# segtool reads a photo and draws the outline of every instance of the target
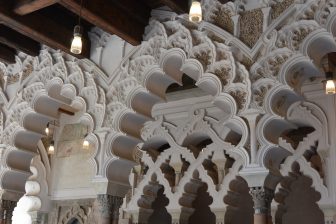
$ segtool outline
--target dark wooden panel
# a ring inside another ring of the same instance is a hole
[[[123,10],[110,0],[98,0],[92,1],[87,0],[89,1],[85,1],[82,12],[82,17],[87,21],[94,25],[99,27],[109,33],[117,35],[131,44],[138,45],[141,41],[145,26],[146,25],[133,17],[128,15],[128,13]],[[66,8],[79,15],[80,9],[80,0],[61,0],[58,2]]]
[[[32,40],[32,39],[21,34],[3,25],[0,25],[0,43],[1,43],[15,49],[23,52],[29,55],[35,56],[39,55],[40,48],[40,44],[36,41]]]
[[[149,7],[140,0],[108,0],[111,2],[121,9],[122,10],[126,12],[129,16],[133,17],[141,22],[145,25],[147,25],[150,16],[151,8]]]
[[[11,64],[15,63],[15,60],[16,50],[9,47],[0,43],[0,61],[7,64]]]
[[[157,8],[165,5],[172,9],[173,11],[179,14],[182,13],[187,13],[189,10],[189,1],[187,0],[144,0],[152,9]]]
[[[178,13],[187,13],[189,11],[189,7],[188,0],[161,0],[163,3],[164,4],[171,8],[174,11]]]
[[[67,53],[71,54],[70,47],[73,36],[72,30],[66,28],[58,24],[57,21],[48,19],[37,11],[33,13],[24,16],[20,16],[11,10],[12,5],[9,2],[11,1],[0,1],[0,21],[5,25],[20,33],[33,39],[36,41],[51,47],[55,49],[59,49]],[[73,55],[79,58],[88,57],[89,50],[80,55]],[[84,47],[84,49],[89,49],[88,47]],[[60,15],[59,19],[62,19]]]
[[[56,0],[18,0],[15,2],[17,2],[14,8],[15,13],[16,13],[20,15],[25,15],[41,9],[54,4],[58,1]]]
[[[234,0],[219,0],[220,3],[225,4],[228,2],[232,2]]]

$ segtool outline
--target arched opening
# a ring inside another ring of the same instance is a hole
[[[209,205],[211,204],[213,200],[212,198],[207,191],[208,186],[204,183],[202,183],[201,187],[198,189],[196,197],[192,204],[194,209],[194,213],[190,216],[188,224],[203,224],[205,223],[210,224],[214,224],[216,223],[216,219],[215,215],[211,212]]]
[[[152,205],[153,212],[151,216],[149,217],[148,224],[159,224],[157,223],[164,224],[170,224],[172,223],[172,219],[171,215],[167,212],[166,206],[168,205],[169,201],[169,200],[164,194],[164,187],[161,185],[160,184],[160,188],[158,191],[155,199]]]
[[[249,188],[247,182],[241,177],[237,176],[235,180],[230,183],[229,188],[228,194],[224,198],[224,202],[228,205],[225,216],[225,224],[253,224],[253,219],[254,211],[253,206],[254,204],[251,196],[249,193]]]
[[[134,223],[153,224],[161,223],[164,224],[172,224],[172,219],[171,215],[167,211],[166,207],[169,203],[169,200],[164,193],[165,188],[157,180],[157,176],[153,174],[151,182],[143,188],[143,194],[137,202],[139,209],[139,216],[132,220]]]
[[[158,156],[163,152],[171,147],[169,143],[166,140],[166,139],[158,137],[153,137],[145,142],[142,147],[141,149],[149,154],[153,160],[154,161],[156,161]]]
[[[182,76],[182,81],[181,85],[177,83],[176,82],[168,86],[168,87],[166,91],[166,99],[169,101],[173,101],[177,100],[186,99],[190,97],[191,94],[193,97],[202,96],[208,95],[209,94],[196,86],[196,81],[184,73]]]
[[[320,209],[317,203],[320,199],[321,195],[312,186],[313,182],[311,178],[304,175],[300,172],[299,164],[294,163],[292,170],[287,177],[284,178],[281,182],[281,187],[275,196],[275,200],[279,203],[275,216],[275,224],[294,224],[298,223],[313,224],[324,224],[324,214]]]
[[[73,218],[66,224],[80,224],[79,220],[77,218]]]
[[[185,192],[184,192],[182,197],[179,200],[179,204],[182,206],[181,211],[179,223],[182,224],[205,224],[203,223],[212,224],[216,224],[216,217],[214,213],[210,210],[210,206],[213,202],[213,199],[208,192],[208,185],[200,179],[199,173],[196,169],[193,174],[193,177],[184,187]]]
[[[213,143],[213,142],[209,136],[206,133],[196,132],[186,137],[182,144],[182,146],[187,147],[194,155],[197,158],[201,151],[209,145]]]
[[[166,91],[166,93],[178,92],[179,91],[190,89],[197,88],[196,83],[196,81],[188,76],[189,75],[183,74],[182,77],[182,85],[176,84],[178,83],[174,83],[170,85],[169,85]]]

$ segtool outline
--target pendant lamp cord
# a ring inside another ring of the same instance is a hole
[[[78,23],[79,27],[81,24],[80,25],[81,22],[82,11],[83,5],[83,0],[81,0],[80,10],[79,14]]]

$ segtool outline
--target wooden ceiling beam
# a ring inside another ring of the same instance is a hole
[[[70,30],[59,24],[54,20],[48,18],[42,14],[38,12],[33,13],[23,16],[18,15],[11,10],[11,1],[0,1],[0,22],[1,22],[12,29],[39,42],[48,46],[55,49],[59,49],[65,52],[73,55],[70,51],[70,46],[73,36],[72,30]],[[86,49],[81,55],[74,55],[75,57],[82,58],[89,56],[89,41],[83,40],[84,44],[87,44],[83,50]]]
[[[174,11],[178,13],[187,13],[189,10],[189,1],[187,0],[160,0],[162,1],[164,5],[166,5]]]
[[[115,1],[107,0],[99,0],[91,1],[85,1],[82,10],[82,18],[94,25],[104,30],[109,33],[114,34],[120,37],[126,41],[133,45],[137,45],[141,42],[144,29],[146,25],[127,13],[118,6]],[[74,13],[78,15],[81,7],[80,0],[59,0],[59,3]]]
[[[150,16],[151,8],[149,7],[141,1],[137,0],[108,0],[111,2],[121,9],[121,10],[125,11],[128,15],[133,17],[141,22],[145,25],[147,25],[149,21]]]
[[[225,4],[229,2],[232,2],[234,0],[219,0],[220,3]]]
[[[154,9],[165,5],[167,6],[175,12],[179,14],[183,13],[187,13],[189,10],[189,1],[187,0],[144,0],[150,7]]]
[[[9,47],[5,45],[0,43],[0,62],[2,62],[6,64],[12,64],[16,62],[15,60],[16,50]]]
[[[25,15],[41,9],[47,7],[56,3],[58,1],[56,0],[17,0],[14,8],[14,12],[17,14],[21,15]]]
[[[0,43],[1,43],[7,46],[23,52],[29,55],[34,56],[38,56],[40,51],[40,45],[38,42],[31,39],[9,28],[2,24],[0,26]]]

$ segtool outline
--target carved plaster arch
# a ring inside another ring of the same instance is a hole
[[[146,97],[146,89],[159,97],[164,99],[164,94],[165,90],[171,83],[175,82],[180,83],[182,73],[186,74],[195,80],[197,85],[201,88],[205,89],[211,89],[210,94],[216,97],[213,101],[222,108],[225,108],[218,99],[221,94],[220,86],[223,85],[224,92],[239,88],[239,86],[226,87],[220,77],[218,72],[210,69],[215,67],[208,64],[215,64],[214,60],[216,53],[215,48],[230,52],[232,50],[223,44],[215,42],[212,43],[210,39],[203,36],[201,31],[189,30],[179,23],[175,21],[170,21],[162,23],[152,20],[145,36],[145,41],[143,45],[139,47],[139,52],[130,58],[128,69],[125,70],[125,76],[133,75],[132,79],[133,87],[128,89],[129,95],[123,95],[122,99],[130,109],[125,108],[122,104],[113,103],[120,108],[116,114],[118,122],[114,122],[114,127],[129,134],[133,137],[137,137],[141,136],[141,124],[148,119],[138,119],[136,125],[137,129],[135,133],[127,133],[129,131],[126,127],[121,129],[117,126],[125,127],[126,121],[124,118],[137,120],[137,116],[132,113],[132,109],[151,119],[149,109],[145,112],[139,109],[140,102],[150,101],[149,108],[152,108],[160,100],[149,100],[154,97],[150,94]],[[274,43],[268,43],[275,48],[274,55],[279,56],[276,48],[288,55],[280,61],[278,68],[279,76],[278,85],[271,90],[272,94],[267,95],[268,102],[272,102],[274,98],[280,95],[293,95],[295,99],[287,104],[282,113],[285,114],[291,104],[302,98],[288,86],[288,77],[280,74],[287,73],[286,66],[291,70],[296,64],[292,65],[289,63],[294,57],[298,57],[298,63],[304,61],[308,62],[307,57],[309,54],[304,46],[309,46],[309,48],[315,48],[313,39],[315,30],[320,30],[321,25],[315,21],[301,20],[288,26],[283,27],[275,37],[275,41],[270,39],[267,42],[274,41]],[[245,109],[237,101],[237,94],[230,92],[226,105],[233,108],[231,112],[239,114],[239,111]],[[201,42],[196,46],[190,45],[191,36],[197,39]],[[329,41],[330,34],[323,33],[318,37],[323,39],[323,35],[327,37],[325,40],[330,44],[334,44]],[[241,67],[237,61],[234,66],[230,65],[234,74],[236,74],[235,70]],[[233,105],[231,97],[236,99],[237,111]],[[202,52],[208,57],[205,59],[200,57],[198,52]],[[304,36],[298,39],[296,37],[301,32],[305,33]],[[245,101],[247,106],[250,102],[250,94]],[[177,37],[181,37],[184,41],[179,42],[175,40]],[[202,24],[202,29],[206,30],[210,27]],[[227,54],[226,58],[233,58],[232,54]],[[299,51],[306,56],[301,56],[295,51]],[[274,114],[273,110],[269,108],[268,113]],[[167,34],[166,27],[170,29],[171,33]],[[270,26],[269,31],[274,29],[274,26]],[[265,50],[272,52],[272,47]],[[246,84],[245,88],[249,86],[249,79]],[[160,84],[160,89],[153,84]],[[133,77],[139,81],[137,85]],[[317,71],[313,65],[308,65],[313,68]],[[284,67],[283,63],[288,64]],[[232,84],[231,80],[228,84]]]
[[[259,106],[259,108],[263,109],[272,116],[263,117],[258,126],[258,133],[267,133],[267,126],[266,123],[270,124],[272,123],[278,123],[278,127],[282,125],[283,129],[279,131],[279,135],[286,130],[296,128],[300,122],[301,124],[305,123],[292,120],[288,117],[288,111],[293,108],[301,102],[307,106],[307,103],[301,95],[300,87],[305,79],[312,77],[318,77],[321,73],[317,67],[319,63],[320,58],[313,58],[314,65],[307,57],[310,57],[309,52],[317,48],[314,44],[317,39],[329,46],[328,50],[319,49],[322,55],[332,49],[336,44],[334,40],[330,39],[330,33],[326,32],[318,32],[313,29],[303,40],[302,44],[298,45],[299,48],[302,53],[290,53],[285,60],[281,60],[276,71],[278,71],[276,82],[279,84],[268,84],[268,86],[262,88],[265,99]],[[265,140],[270,143],[266,136],[258,135],[259,141],[265,144]],[[278,139],[275,137],[275,141],[271,141],[270,148],[273,148],[272,144],[277,144]],[[254,72],[257,80],[264,76]],[[324,113],[319,113],[323,119],[325,117]],[[325,143],[329,140],[324,140],[322,145],[326,147]],[[301,68],[309,69],[304,71],[298,71]],[[254,84],[258,89],[258,81]],[[291,25],[294,30],[295,24]],[[298,74],[292,73],[297,71],[299,72]],[[318,131],[323,131],[320,127]],[[318,27],[316,22],[314,26]],[[256,68],[252,69],[257,72]],[[311,107],[317,108],[316,105]],[[304,20],[301,24],[305,24]],[[307,119],[306,123],[310,123]],[[299,27],[302,25],[296,25]],[[316,116],[315,119],[319,119]],[[260,128],[262,127],[266,128],[266,129]],[[266,155],[262,153],[261,155]],[[263,158],[264,156],[259,157]],[[324,129],[323,132],[325,134]]]
[[[2,142],[6,144],[4,154],[2,158],[3,169],[1,169],[1,187],[9,194],[16,194],[17,199],[10,198],[16,201],[25,191],[24,187],[26,180],[30,175],[30,163],[32,158],[36,155],[40,155],[44,160],[43,164],[39,168],[38,173],[44,173],[43,168],[50,170],[47,163],[48,158],[46,150],[40,140],[45,136],[44,130],[48,122],[57,120],[61,128],[68,123],[81,123],[88,126],[89,134],[86,139],[91,142],[91,148],[94,148],[90,161],[92,168],[98,172],[98,162],[95,158],[100,146],[98,135],[91,133],[102,126],[104,110],[105,110],[105,93],[101,87],[97,87],[92,75],[101,72],[88,61],[82,61],[74,62],[72,58],[57,52],[51,52],[47,49],[41,51],[40,57],[32,59],[28,56],[25,56],[24,63],[30,65],[30,70],[22,73],[21,81],[21,85],[17,91],[19,95],[16,101],[9,103],[5,98],[5,102],[8,109],[6,123],[2,136]],[[76,113],[71,119],[65,115],[58,115],[58,109],[61,107]],[[15,179],[16,184],[12,185],[10,181]],[[55,133],[56,143],[59,134]],[[47,189],[44,185],[41,192]],[[45,196],[42,202],[47,203]],[[47,179],[42,175],[41,179]]]
[[[47,94],[40,91],[36,93],[36,100],[32,101],[37,103],[32,103],[32,107],[37,109],[41,113],[35,113],[32,109],[26,108],[28,111],[22,112],[26,115],[17,117],[21,120],[10,120],[11,125],[7,126],[4,131],[5,135],[4,137],[6,140],[6,135],[10,136],[5,143],[14,147],[19,148],[26,150],[21,153],[21,158],[26,160],[26,162],[21,161],[20,166],[26,166],[27,169],[22,170],[27,172],[30,165],[30,161],[34,155],[38,153],[37,148],[38,143],[43,136],[43,132],[48,122],[56,118],[57,112],[55,112],[55,109],[60,107],[63,104],[58,101],[53,100],[46,95]],[[34,127],[38,129],[34,131],[28,130],[33,128],[29,128],[30,118],[39,120],[41,125],[37,127]],[[49,104],[48,109],[50,113],[41,109],[36,108],[38,103],[39,107],[43,106],[44,102],[47,108]],[[6,163],[12,164],[10,155],[6,158],[10,160]],[[27,129],[22,128],[24,123]],[[50,116],[43,115],[43,112],[47,112],[45,114]],[[27,151],[31,155],[28,157]],[[14,166],[13,168],[18,170],[18,168]],[[20,154],[20,150],[16,152]]]
[[[223,88],[221,82],[216,75],[209,73],[203,73],[204,69],[201,63],[195,59],[188,59],[184,50],[189,48],[174,48],[166,50],[161,50],[161,55],[156,65],[153,57],[147,56],[140,56],[131,61],[131,72],[135,71],[134,66],[144,60],[141,70],[138,68],[139,73],[134,74],[138,81],[144,85],[147,89],[152,90],[162,98],[165,91],[159,90],[152,84],[163,83],[163,88],[167,88],[171,83],[175,82],[179,83],[184,72],[196,81],[196,85],[210,94],[214,96],[214,103],[217,104],[227,112],[228,108],[232,108],[233,102],[237,101],[239,96],[233,94],[238,93],[233,90],[234,86],[241,88],[245,85],[233,83],[234,75],[227,77],[231,84],[227,87]],[[111,102],[108,107],[110,106],[115,120],[111,124],[119,130],[124,132],[131,138],[140,138],[143,127],[143,123],[150,122],[151,116],[151,109],[159,100],[151,100],[152,96],[146,92],[143,88],[136,84],[132,77],[132,84],[127,86],[127,92],[123,94],[120,100],[125,102],[130,109],[125,108],[122,103]],[[146,104],[149,108],[146,113],[140,110],[136,105],[142,105],[146,99],[152,104]],[[235,117],[236,106],[229,112],[231,117]],[[242,110],[249,100],[240,103],[239,110]],[[122,155],[132,159],[134,151],[130,151],[128,156]],[[132,112],[132,109],[143,115],[139,116]],[[246,80],[246,86],[250,86],[247,78],[242,78]],[[244,91],[249,92],[249,88],[244,87]],[[127,127],[132,124],[132,128]],[[145,43],[142,48],[147,46]],[[223,50],[229,50],[224,47]],[[247,74],[245,69],[243,73]],[[250,96],[244,96],[248,99]],[[233,60],[232,54],[230,57]],[[246,139],[246,134],[243,138]],[[169,25],[173,25],[171,22]],[[142,52],[144,50],[140,48]],[[222,58],[228,58],[225,56]],[[114,147],[120,147],[116,145]]]
[[[181,71],[177,68],[181,66],[181,61],[185,61],[187,65],[183,65],[181,70],[198,82],[196,84],[203,84],[202,87],[206,89],[209,86],[214,87],[210,94],[217,96],[218,92],[217,88],[219,84],[218,80],[210,75],[209,77],[204,76],[208,82],[205,84],[199,81],[201,76],[206,73],[197,72],[203,70],[200,65],[204,66],[204,60],[203,63],[193,59],[184,59],[189,57],[189,55],[193,55],[193,51],[189,51],[192,47],[186,42],[191,40],[190,35],[197,35],[197,32],[188,32],[180,26],[175,27],[171,21],[165,25],[170,28],[173,27],[172,32],[176,36],[180,36],[188,41],[181,43],[173,43],[176,44],[182,44],[178,46],[183,51],[187,51],[186,56],[179,52],[174,52],[176,53],[175,57],[170,58],[176,66],[172,66],[172,71],[168,71],[167,68],[163,67],[162,63],[159,65],[155,64],[155,60],[160,61],[162,55],[166,53],[166,44],[169,43],[170,47],[177,47],[172,44],[171,37],[169,40],[163,24],[155,24],[159,28],[156,30],[151,30],[146,38],[149,41],[141,47],[141,53],[146,52],[150,52],[150,54],[155,55],[151,58],[150,56],[142,57],[139,56],[133,65],[133,69],[141,64],[140,60],[143,60],[143,67],[141,67],[140,72],[135,74],[139,80],[139,83],[151,92],[163,99],[165,98],[165,88],[174,82],[181,83]],[[312,71],[318,71],[315,66],[309,63],[309,54],[305,52],[302,46],[307,42],[311,41],[311,36],[303,38],[302,44],[301,42],[297,45],[292,44],[288,46],[290,55],[285,60],[281,61],[281,65],[285,62],[286,66],[279,66],[280,71],[281,74],[286,73],[286,74],[300,62],[299,66],[307,66],[312,68]],[[279,78],[277,88],[279,89],[273,88],[274,94],[269,97],[269,102],[278,92],[282,93],[285,92],[285,95],[289,93],[297,96],[298,89],[292,89],[289,85],[289,81],[287,77],[282,74]],[[299,100],[294,100],[293,102],[289,103],[283,111],[283,117],[278,116],[278,114],[273,112],[273,110],[267,110],[272,116],[266,117],[265,120],[287,119],[286,115],[290,107],[295,104]],[[263,41],[270,45],[268,49],[270,52],[276,45],[277,37],[270,33],[269,39],[265,41],[266,37]],[[287,36],[285,33],[304,27],[306,22],[298,23],[297,27],[291,27],[287,30],[282,30],[284,31],[282,36]],[[260,150],[259,157],[260,164],[262,164],[264,160],[264,150]],[[313,23],[313,29],[308,32],[313,32],[315,28],[321,30],[319,24]],[[202,24],[200,29],[214,30],[209,28],[208,24]],[[301,85],[303,81],[313,74],[308,74],[308,76],[303,77],[304,79],[300,80],[298,84]],[[296,127],[290,121],[286,121],[289,125],[289,127]],[[239,109],[233,109],[233,114],[238,114]],[[160,43],[158,48],[153,47],[154,43]],[[166,72],[169,76],[169,72],[173,72],[173,75],[167,77]],[[150,75],[146,76],[146,69],[148,69]],[[294,64],[289,62],[297,59]],[[277,26],[273,24],[272,26],[272,30]],[[146,112],[146,117],[150,114],[147,110]],[[180,33],[175,31],[181,28]],[[232,103],[230,108],[235,108]],[[127,103],[132,107],[133,103]],[[222,32],[217,29],[216,33]],[[135,87],[143,90],[140,86]],[[308,45],[313,46],[313,44],[305,44]],[[134,109],[138,112],[136,106]],[[302,14],[306,14],[305,10]],[[143,154],[145,158],[147,154]],[[160,83],[161,85],[154,86]],[[233,38],[226,38],[231,40]],[[151,25],[156,22],[155,20]],[[152,122],[151,120],[146,123]],[[212,46],[210,43],[210,49]],[[131,102],[128,99],[127,102]],[[221,107],[225,109],[225,106]],[[300,51],[299,53],[295,51]],[[274,43],[270,42],[274,41]],[[230,102],[230,100],[226,101]]]
[[[327,157],[329,145],[328,134],[326,133],[327,121],[326,117],[322,110],[314,104],[307,102],[299,102],[292,104],[287,113],[287,116],[289,121],[299,125],[302,124],[307,124],[314,128],[314,131],[303,138],[295,149],[293,147],[288,141],[279,136],[279,141],[278,146],[272,145],[262,148],[259,155],[261,160],[266,161],[272,161],[272,163],[278,164],[279,168],[274,166],[270,167],[271,171],[275,176],[269,176],[270,179],[267,179],[265,184],[269,186],[276,186],[279,181],[290,172],[293,164],[298,163],[300,166],[301,172],[312,179],[314,188],[321,194],[322,201],[327,201],[329,193],[328,192],[327,187],[324,183],[325,181],[313,167],[309,163],[304,156],[311,148],[316,148],[316,151],[323,160]],[[274,156],[269,155],[274,153]]]

